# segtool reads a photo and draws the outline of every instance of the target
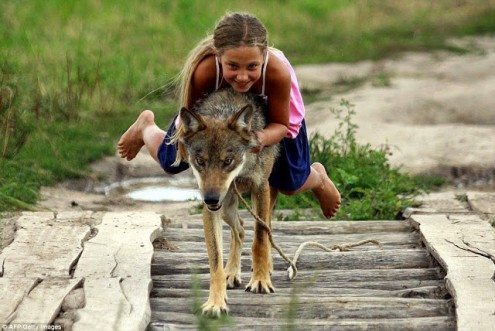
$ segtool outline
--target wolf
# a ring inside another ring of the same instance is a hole
[[[182,108],[179,115],[183,126],[183,131],[179,140],[185,149],[188,162],[197,181],[203,201],[203,223],[210,270],[210,285],[208,301],[202,306],[203,314],[215,316],[228,313],[226,288],[233,288],[241,286],[241,254],[244,237],[243,221],[238,214],[238,198],[233,189],[234,185],[242,192],[250,192],[255,212],[271,229],[270,189],[268,179],[278,153],[278,145],[264,147],[258,154],[251,151],[259,144],[253,132],[264,129],[266,122],[262,105],[252,95],[237,93],[230,88],[214,92],[195,105],[192,110]],[[252,276],[245,290],[255,293],[274,293],[270,276],[273,269],[270,244],[267,232],[256,222],[252,250]],[[223,260],[222,219],[230,226],[231,232],[230,253],[224,269]]]

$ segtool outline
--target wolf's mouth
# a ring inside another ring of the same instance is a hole
[[[206,204],[207,209],[210,211],[214,212],[219,210],[222,206],[221,204]]]

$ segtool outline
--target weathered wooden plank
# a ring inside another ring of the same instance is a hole
[[[303,270],[342,269],[352,269],[354,265],[359,265],[363,269],[378,269],[385,268],[389,269],[408,268],[425,268],[430,267],[431,263],[427,254],[424,250],[406,249],[401,250],[384,250],[360,252],[351,251],[345,252],[330,252],[328,253],[316,251],[302,254],[297,264],[298,269]],[[206,254],[183,253],[179,255],[161,251],[157,251],[154,256],[152,267],[155,273],[162,275],[180,273],[185,273],[195,270],[199,273],[203,273],[209,271],[208,260]],[[275,270],[287,270],[287,262],[283,260],[272,252],[274,267]],[[251,261],[249,257],[244,256],[240,259],[243,270],[248,270],[251,265]]]
[[[15,318],[10,322],[16,324],[33,324],[48,325],[53,322],[53,321],[59,312],[63,301],[70,291],[76,287],[81,283],[82,279],[78,279],[58,278],[48,277],[39,282],[24,298],[17,308]]]
[[[66,213],[55,213],[42,212],[31,213],[25,212],[16,222],[17,228],[14,241],[4,249],[0,257],[0,262],[3,266],[3,277],[8,278],[26,277],[28,278],[49,276],[54,277],[70,277],[71,268],[77,260],[82,251],[82,242],[90,233],[90,227],[88,223],[92,221],[92,212]]]
[[[80,318],[74,325],[74,330],[82,330],[107,328],[122,330],[144,330],[149,322],[151,313],[148,299],[151,288],[151,282],[150,265],[153,254],[152,242],[161,235],[161,220],[158,214],[152,213],[125,213],[106,213],[98,227],[98,234],[85,244],[85,248],[75,271],[75,277],[85,277],[84,287],[86,299],[86,304],[84,308],[78,311]]]
[[[447,293],[443,285],[433,286],[424,286],[420,287],[396,290],[369,289],[365,288],[326,287],[324,288],[317,285],[319,284],[308,284],[302,285],[301,284],[283,288],[276,287],[276,296],[290,296],[294,294],[307,296],[340,297],[388,297],[423,298],[436,299],[443,293]],[[198,293],[203,297],[207,297],[209,289],[203,289],[193,290],[173,288],[154,288],[151,293],[151,296],[157,298],[188,298]],[[228,290],[229,300],[235,299],[239,296],[247,295],[247,293],[242,293],[237,290]]]
[[[20,304],[26,295],[40,282],[40,278],[22,278],[0,278],[0,323],[8,324],[15,318],[17,309]]]
[[[401,245],[418,244],[420,241],[419,235],[414,232],[402,232],[394,233],[382,232],[370,234],[368,233],[344,234],[323,234],[305,235],[293,234],[289,236],[273,232],[273,238],[276,243],[282,246],[287,246],[296,247],[300,244],[306,241],[316,241],[328,246],[339,245],[372,239],[377,240],[384,245]],[[167,229],[164,235],[166,239],[175,245],[181,250],[186,250],[192,245],[189,243],[200,243],[204,242],[204,234],[202,229],[190,229],[186,230],[178,229]],[[249,245],[252,241],[254,233],[251,231],[246,231],[245,236],[245,244]],[[224,245],[230,241],[230,230],[223,231]],[[377,248],[371,244],[366,246]]]
[[[330,282],[326,284],[320,279],[316,286],[324,291],[328,288],[357,289],[364,289],[392,291],[396,291],[410,289],[419,286],[436,286],[434,287],[442,286],[444,283],[438,280],[427,280],[421,281],[410,279],[409,280],[387,281],[377,281],[355,282],[346,283],[344,282]],[[192,288],[192,283],[175,283],[171,285],[168,281],[162,282],[156,280],[158,289],[164,284],[163,288],[170,287],[188,290]],[[278,281],[272,277],[272,283],[274,284],[276,293],[280,289],[285,289],[294,286],[303,286],[307,284],[307,280],[296,285],[289,282]],[[204,275],[207,277],[202,278],[200,283],[196,285],[203,289],[208,289],[209,283],[208,275]]]
[[[159,215],[152,213],[146,213],[142,212],[138,213],[126,212],[116,213],[106,213],[103,218],[101,224],[97,226],[98,234],[93,238],[85,243],[84,251],[79,260],[75,273],[75,277],[115,277],[119,276],[124,277],[131,275],[143,277],[149,277],[149,267],[153,252],[153,247],[151,244],[157,237],[161,235],[161,223]]]
[[[257,318],[271,318],[276,317],[283,318],[291,307],[295,309],[294,314],[296,318],[317,319],[388,318],[401,318],[445,316],[450,315],[451,303],[445,300],[396,298],[392,297],[385,298],[379,297],[331,297],[299,296],[257,295],[253,294],[249,295],[235,296],[230,291],[229,300],[230,315]],[[198,298],[150,298],[153,310],[165,312],[191,312],[195,301],[203,302],[208,297]]]
[[[98,330],[127,330],[131,331],[140,330],[144,330],[149,323],[151,312],[148,301],[148,294],[151,288],[151,282],[147,283],[145,279],[97,278],[90,277],[85,280],[84,287],[86,304],[83,308],[77,311],[78,318],[73,327],[73,331]]]
[[[421,206],[414,208],[409,208],[409,212],[414,212],[416,215],[421,214],[444,213],[455,214],[466,214],[470,213],[467,203],[466,203],[460,199],[457,199],[454,192],[438,192],[436,193],[431,193],[421,198]]]
[[[280,271],[273,272],[272,279],[277,289],[303,285],[317,283],[319,288],[331,287],[380,289],[385,290],[393,290],[411,288],[422,286],[436,286],[443,282],[443,273],[436,269],[431,268],[427,269],[354,269],[310,271],[304,270],[300,270],[296,279],[292,281],[288,281],[286,272]],[[184,274],[153,276],[153,284],[154,288],[170,288],[191,289],[194,283],[202,288],[208,288],[209,282],[209,273],[191,275],[185,272]],[[248,278],[250,272],[246,272],[243,277]]]
[[[166,242],[169,248],[164,250],[172,254],[177,253],[179,254],[184,253],[207,254],[206,247],[204,242],[181,242],[176,241],[172,242]],[[417,249],[422,247],[420,241],[413,243],[404,243],[403,245],[397,244],[386,244],[382,245],[381,248],[371,243],[361,246],[351,248],[350,250],[364,252],[364,251],[381,250]],[[292,256],[298,249],[301,243],[297,242],[279,242],[277,243],[288,256]],[[240,255],[247,256],[251,256],[251,241],[247,240]],[[224,241],[223,250],[224,256],[228,256],[230,248],[229,241]],[[303,254],[311,254],[310,252],[320,250],[315,247],[306,247]],[[331,247],[334,245],[329,244],[325,246]]]
[[[495,315],[493,310],[495,299],[495,283],[493,279],[495,272],[495,265],[487,253],[495,249],[491,245],[495,240],[495,234],[489,224],[474,215],[438,215],[413,215],[411,219],[412,223],[419,227],[423,235],[426,246],[447,271],[447,285],[455,300],[458,328],[462,330],[491,330],[495,324]]]
[[[291,222],[273,221],[272,226],[274,233],[278,233],[288,235],[298,234],[303,235],[343,234],[367,233],[386,232],[411,232],[410,225],[405,221],[314,221],[297,221]],[[166,229],[202,229],[202,215],[193,215],[187,220],[175,221],[170,223]],[[246,230],[252,230],[255,222],[252,216],[241,213],[241,218],[243,215],[245,221],[244,226]],[[228,225],[224,225],[224,229],[228,230]]]
[[[405,221],[391,221],[386,221],[306,221],[283,222],[277,221],[272,222],[272,227],[275,232],[290,235],[296,234],[303,235],[336,234],[368,233],[368,234],[384,232],[411,232],[411,226]],[[249,226],[245,226],[248,228],[254,225],[254,220]]]
[[[324,330],[355,331],[364,330],[395,331],[399,330],[404,331],[455,331],[455,318],[441,316],[439,317],[429,317],[394,319],[342,319],[338,320],[332,319],[323,320],[305,319],[300,319],[292,320],[288,318],[283,319],[269,318],[252,318],[234,317],[232,322],[223,322],[223,328],[221,323],[214,321],[210,323],[213,325],[218,326],[218,330],[232,330],[234,326],[235,329],[244,331],[261,330],[309,330]],[[197,330],[198,318],[191,314],[179,313],[153,313],[153,321],[149,326],[148,331],[180,330],[180,331]],[[171,322],[160,322],[166,320]]]

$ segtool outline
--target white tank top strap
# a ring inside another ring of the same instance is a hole
[[[262,86],[261,95],[264,96],[265,96],[265,89],[266,73],[266,69],[268,64],[269,54],[269,50],[267,50],[265,62],[263,66],[262,75]]]

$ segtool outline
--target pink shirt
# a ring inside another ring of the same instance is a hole
[[[294,70],[288,60],[285,56],[282,51],[270,47],[270,52],[276,56],[285,63],[289,71],[291,78],[290,104],[289,113],[289,126],[288,130],[287,137],[292,139],[297,136],[301,127],[305,114],[305,109],[301,93],[298,84],[297,78]]]

